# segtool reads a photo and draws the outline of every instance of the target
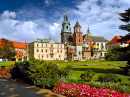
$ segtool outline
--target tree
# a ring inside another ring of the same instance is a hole
[[[109,49],[107,54],[105,58],[106,60],[111,61],[127,61],[127,60],[126,56],[128,52],[125,52],[125,53],[121,51],[120,51],[122,47],[118,46],[114,47],[113,49]]]
[[[5,58],[9,60],[10,58],[11,60],[13,56],[14,57],[16,54],[15,48],[14,47],[13,42],[10,41],[4,38],[1,39],[2,46],[0,48],[0,57]]]
[[[123,25],[119,26],[119,29],[124,30],[130,32],[130,8],[127,10],[125,10],[125,13],[119,13],[119,15],[123,18],[119,18],[120,20],[126,23],[126,25]],[[126,53],[127,51],[127,54],[123,57],[126,57],[126,59],[128,62],[127,63],[128,65],[124,68],[126,72],[130,75],[130,42],[129,42],[129,46],[125,47],[120,49],[121,52]],[[129,41],[130,40],[130,33],[127,34],[129,35],[123,36],[122,37],[122,38],[118,40],[118,41],[122,43],[123,42]]]
[[[120,20],[128,24],[119,26],[119,29],[124,30],[130,32],[130,8],[127,10],[125,10],[125,13],[119,13],[119,15],[123,18],[119,18]]]

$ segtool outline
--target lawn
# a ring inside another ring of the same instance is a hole
[[[124,74],[124,70],[120,68],[120,66],[125,67],[126,65],[127,64],[123,61],[96,61],[92,60],[84,61],[73,61],[65,62],[61,60],[54,60],[52,61],[48,61],[46,62],[51,62],[57,64],[59,64],[59,68],[63,68],[68,65],[72,65],[73,66],[71,72],[70,70],[70,75],[75,76],[73,77],[77,77],[77,79],[80,79],[80,75],[86,71],[88,69],[90,69],[94,71],[95,72],[95,76],[93,77],[92,81],[96,81],[99,75],[101,75],[109,73],[113,73],[120,77],[122,79],[122,83],[125,84],[129,84],[130,86],[130,81],[127,79],[130,78],[130,76],[128,76]],[[13,61],[9,61],[7,62],[0,62],[0,66],[10,66],[14,65],[15,62]]]
[[[65,62],[61,61],[58,63],[57,61],[53,61],[53,63],[60,64],[59,67],[59,68],[63,68],[68,65],[69,65],[73,66],[71,72],[70,70],[70,75],[75,76],[73,77],[77,77],[77,79],[80,79],[80,76],[83,72],[84,74],[86,70],[89,69],[93,70],[95,72],[95,76],[93,77],[92,81],[96,81],[97,80],[99,75],[103,75],[109,73],[113,73],[120,77],[122,79],[122,83],[125,84],[129,84],[130,86],[130,81],[127,79],[130,78],[130,76],[124,74],[124,70],[120,68],[120,66],[123,67],[125,67],[127,64],[121,61],[90,61],[74,62]]]
[[[13,66],[15,62],[13,61],[0,61],[0,66]]]

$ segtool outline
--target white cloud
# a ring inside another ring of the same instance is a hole
[[[51,0],[45,0],[44,3],[46,6],[50,6],[48,5],[53,4],[55,3]]]
[[[53,22],[53,26],[52,24],[49,28],[51,34],[55,36],[57,35],[58,32],[58,35],[61,29],[60,24],[54,23]]]
[[[7,9],[6,12],[5,10],[1,16],[1,19],[6,19],[11,18],[15,18],[16,16],[15,12],[9,12]]]

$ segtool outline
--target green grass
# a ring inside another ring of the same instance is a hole
[[[5,61],[7,62],[2,61],[1,63],[0,61],[0,66],[13,66],[15,62],[13,61]]]
[[[130,76],[128,76],[124,74],[124,70],[120,68],[120,66],[125,67],[126,65],[127,64],[123,61],[96,61],[92,60],[84,61],[73,61],[65,62],[61,60],[54,60],[52,61],[48,61],[46,62],[51,62],[56,64],[60,64],[59,67],[59,68],[63,68],[67,66],[67,65],[71,65],[73,66],[71,72],[70,70],[70,75],[71,75],[78,78],[79,79],[80,79],[80,75],[86,71],[88,69],[90,69],[94,71],[95,72],[95,76],[93,77],[92,81],[96,81],[97,80],[99,75],[103,75],[109,73],[113,73],[120,77],[122,79],[122,83],[125,84],[129,84],[130,86],[130,81],[127,79],[130,78]],[[0,62],[0,66],[10,66],[14,65],[15,62],[13,61],[9,61],[7,62]],[[89,66],[85,66],[85,64],[89,64]]]
[[[125,74],[124,75],[124,70],[119,67],[125,67],[127,64],[122,61],[95,61],[89,60],[91,61],[74,62],[70,62],[58,61],[60,62],[54,61],[48,61],[50,62],[57,63],[55,64],[60,64],[59,68],[63,68],[67,66],[67,65],[71,65],[73,66],[71,72],[70,70],[70,75],[75,76],[73,77],[77,77],[77,79],[80,79],[80,76],[83,72],[84,74],[86,70],[89,69],[93,70],[94,73],[95,71],[95,75],[92,80],[92,81],[96,81],[97,80],[99,75],[103,75],[109,73],[113,73],[117,75],[118,77],[122,79],[122,84],[129,84],[130,86],[130,81],[127,79],[130,78],[130,76],[129,76]],[[85,64],[89,64],[89,66],[85,66]]]

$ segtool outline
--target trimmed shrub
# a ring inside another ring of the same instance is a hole
[[[90,69],[89,69],[85,71],[87,72],[86,73],[82,73],[80,76],[81,80],[84,81],[91,81],[93,76],[96,74]]]
[[[98,80],[98,81],[103,82],[117,82],[115,83],[120,82],[121,82],[121,78],[117,78],[119,77],[114,74],[110,73],[109,73],[105,75],[99,75]]]

